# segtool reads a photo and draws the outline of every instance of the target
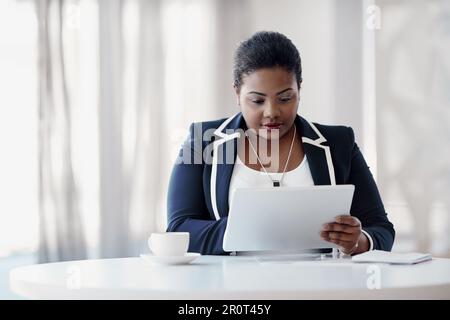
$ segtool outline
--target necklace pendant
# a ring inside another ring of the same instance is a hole
[[[280,187],[280,182],[278,181],[273,181],[273,186],[276,187]]]

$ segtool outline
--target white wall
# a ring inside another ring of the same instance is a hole
[[[249,0],[249,9],[251,16],[249,23],[249,36],[253,33],[260,30],[268,30],[281,32],[291,39],[298,49],[302,58],[303,80],[299,113],[313,121],[328,123],[336,123],[336,107],[334,99],[335,93],[335,70],[334,53],[335,49],[334,36],[335,15],[334,10],[334,1],[329,0],[311,1],[286,0],[282,1],[269,1]]]

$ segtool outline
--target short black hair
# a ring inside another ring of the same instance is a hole
[[[270,31],[259,31],[246,40],[240,43],[235,53],[234,60],[233,74],[234,78],[234,86],[239,89],[242,84],[242,75],[249,74],[263,68],[279,67],[283,68],[292,73],[296,76],[297,83],[299,88],[302,81],[302,72],[300,55],[297,49],[290,39],[281,33]]]

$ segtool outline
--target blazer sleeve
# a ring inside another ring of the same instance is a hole
[[[168,223],[167,232],[189,232],[190,236],[189,248],[189,252],[198,252],[202,254],[215,255],[228,254],[223,249],[223,238],[228,218],[224,217],[219,220],[213,220],[210,215],[205,202],[203,179],[204,166],[202,144],[202,132],[198,132],[196,124],[191,124],[188,137],[183,144],[171,174],[168,191],[167,207],[168,213]]]
[[[395,231],[393,225],[388,219],[382,200],[375,182],[367,164],[358,146],[355,142],[353,130],[349,128],[350,139],[351,143],[351,158],[350,169],[347,183],[355,185],[355,191],[350,213],[361,221],[363,230],[371,236],[373,243],[373,249],[378,250],[391,251],[395,236]]]

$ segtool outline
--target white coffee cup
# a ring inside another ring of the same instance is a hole
[[[186,254],[188,250],[189,242],[189,232],[165,232],[163,233],[152,233],[148,240],[148,245],[153,254],[161,256],[182,256]]]

